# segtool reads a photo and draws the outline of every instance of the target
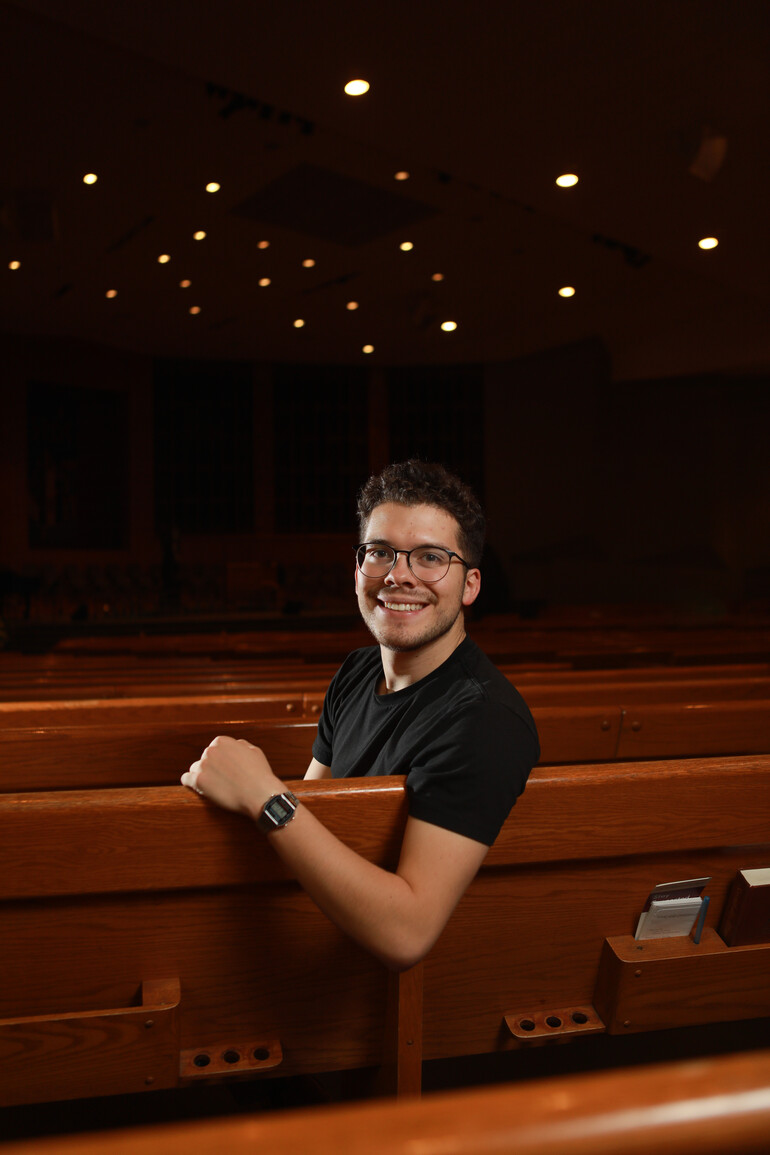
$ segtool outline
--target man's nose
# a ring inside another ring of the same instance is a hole
[[[387,576],[393,583],[401,585],[405,583],[409,583],[414,581],[414,576],[408,565],[406,552],[398,552],[394,565]]]

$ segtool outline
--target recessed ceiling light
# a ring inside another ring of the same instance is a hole
[[[305,268],[310,268],[315,266],[315,260],[310,258],[309,258],[302,261],[302,266]]]
[[[346,305],[347,310],[352,311],[358,309],[359,305],[358,301],[348,301]]]
[[[431,279],[435,282],[441,282],[444,278],[444,274],[437,272],[432,275]]]
[[[441,324],[441,330],[448,332],[453,331],[457,329],[457,323],[453,321],[446,321]]]
[[[193,234],[193,238],[197,241],[203,240],[206,236],[206,232],[203,230],[198,230]]]
[[[569,286],[565,286],[558,290],[559,295],[564,298],[568,298],[574,296],[576,291],[574,287]]]
[[[413,242],[406,241],[401,243],[399,247],[403,251],[411,251],[414,247]]]
[[[369,344],[362,346],[362,352],[366,354],[370,354],[374,352],[374,346]]]
[[[579,177],[575,174],[569,173],[560,175],[556,180],[557,186],[564,188],[574,187],[578,183]]]
[[[394,174],[394,179],[398,181],[404,181],[410,179],[410,173],[404,170],[400,170]]]
[[[299,329],[305,326],[305,321],[302,319],[296,319],[293,323],[294,327]]]
[[[271,279],[266,277],[260,279],[258,283],[260,287],[268,287],[271,283]]]
[[[210,193],[214,193],[220,190],[221,185],[217,182],[209,182],[206,186],[206,191]]]
[[[185,289],[190,287],[191,283],[190,279],[184,279],[179,282],[179,287]]]
[[[715,237],[706,237],[699,240],[698,244],[701,249],[706,250],[715,249],[718,245],[718,239]]]
[[[157,257],[158,263],[164,264],[170,262],[170,255],[166,254],[162,254]]]
[[[257,247],[260,249],[265,249],[269,247],[270,241],[266,240],[262,240],[258,242]]]
[[[348,82],[344,87],[345,93],[352,96],[357,96],[365,94],[369,89],[369,83],[362,79],[355,79]]]
[[[17,260],[12,260],[8,265],[9,270],[17,270],[21,267],[21,263]]]
[[[189,314],[196,315],[201,312],[201,306],[192,306],[189,310]]]
[[[117,290],[111,289],[106,292],[105,296],[109,299],[113,299],[117,297]]]
[[[91,185],[97,182],[98,178],[96,174],[92,173],[84,174],[83,181],[84,184]]]

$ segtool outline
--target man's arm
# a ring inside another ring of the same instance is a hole
[[[268,835],[270,843],[321,910],[342,930],[395,971],[414,965],[430,950],[487,853],[487,845],[411,817],[407,822],[398,866],[394,874],[367,861],[335,837],[305,806],[300,805],[293,820],[287,826]],[[219,737],[182,778],[183,784],[199,789],[214,802],[256,819],[268,798],[286,787],[275,777],[262,751],[245,741]]]
[[[331,777],[331,768],[321,763],[313,757],[304,776],[305,780],[327,778]]]

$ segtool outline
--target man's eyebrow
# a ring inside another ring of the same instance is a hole
[[[448,552],[457,552],[451,550],[449,546],[442,545],[436,542],[422,542],[411,548],[416,549],[438,548]],[[397,548],[387,539],[380,538],[378,539],[368,539],[362,544],[373,545],[383,545],[392,548]]]

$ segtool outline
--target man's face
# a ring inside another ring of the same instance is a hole
[[[379,644],[396,652],[417,650],[453,632],[461,639],[464,629],[462,607],[474,601],[479,589],[479,570],[468,570],[454,557],[445,578],[429,583],[422,582],[410,571],[404,554],[399,554],[392,570],[383,577],[369,578],[356,570],[356,586],[359,608],[365,623]],[[451,515],[432,505],[407,506],[395,503],[385,503],[375,508],[367,525],[364,540],[407,550],[418,546],[433,545],[459,552],[457,523]]]

